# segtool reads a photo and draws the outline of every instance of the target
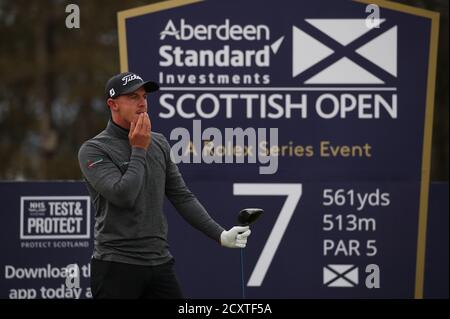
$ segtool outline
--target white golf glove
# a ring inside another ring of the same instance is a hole
[[[249,226],[235,226],[230,229],[230,230],[222,232],[220,238],[221,245],[225,247],[232,248],[246,248],[247,238],[251,233]]]

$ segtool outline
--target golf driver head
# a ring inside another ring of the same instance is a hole
[[[240,226],[248,226],[252,224],[260,217],[263,212],[263,209],[257,208],[247,208],[240,211],[238,217],[238,222]]]

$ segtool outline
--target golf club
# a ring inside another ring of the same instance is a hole
[[[238,224],[241,226],[248,226],[252,224],[260,217],[263,212],[263,209],[257,208],[247,208],[240,211],[238,217]],[[241,265],[241,276],[242,294],[242,298],[245,299],[246,298],[245,291],[244,270],[244,261],[243,250],[241,247],[240,251],[241,255],[240,257]]]

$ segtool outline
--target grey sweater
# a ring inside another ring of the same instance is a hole
[[[152,132],[152,141],[147,151],[141,148],[130,147],[128,136],[128,130],[121,128],[110,120],[105,130],[82,145],[78,154],[79,164],[96,211],[95,218],[95,240],[93,257],[97,259],[142,265],[157,265],[167,262],[172,258],[167,241],[167,221],[163,210],[164,194],[186,221],[211,238],[220,242],[220,234],[224,229],[211,218],[205,209],[187,187],[176,165],[170,158],[170,146],[164,135]]]

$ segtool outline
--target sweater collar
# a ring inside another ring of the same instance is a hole
[[[108,133],[118,138],[123,139],[128,139],[129,130],[122,127],[117,124],[110,118],[107,125],[106,130]]]

